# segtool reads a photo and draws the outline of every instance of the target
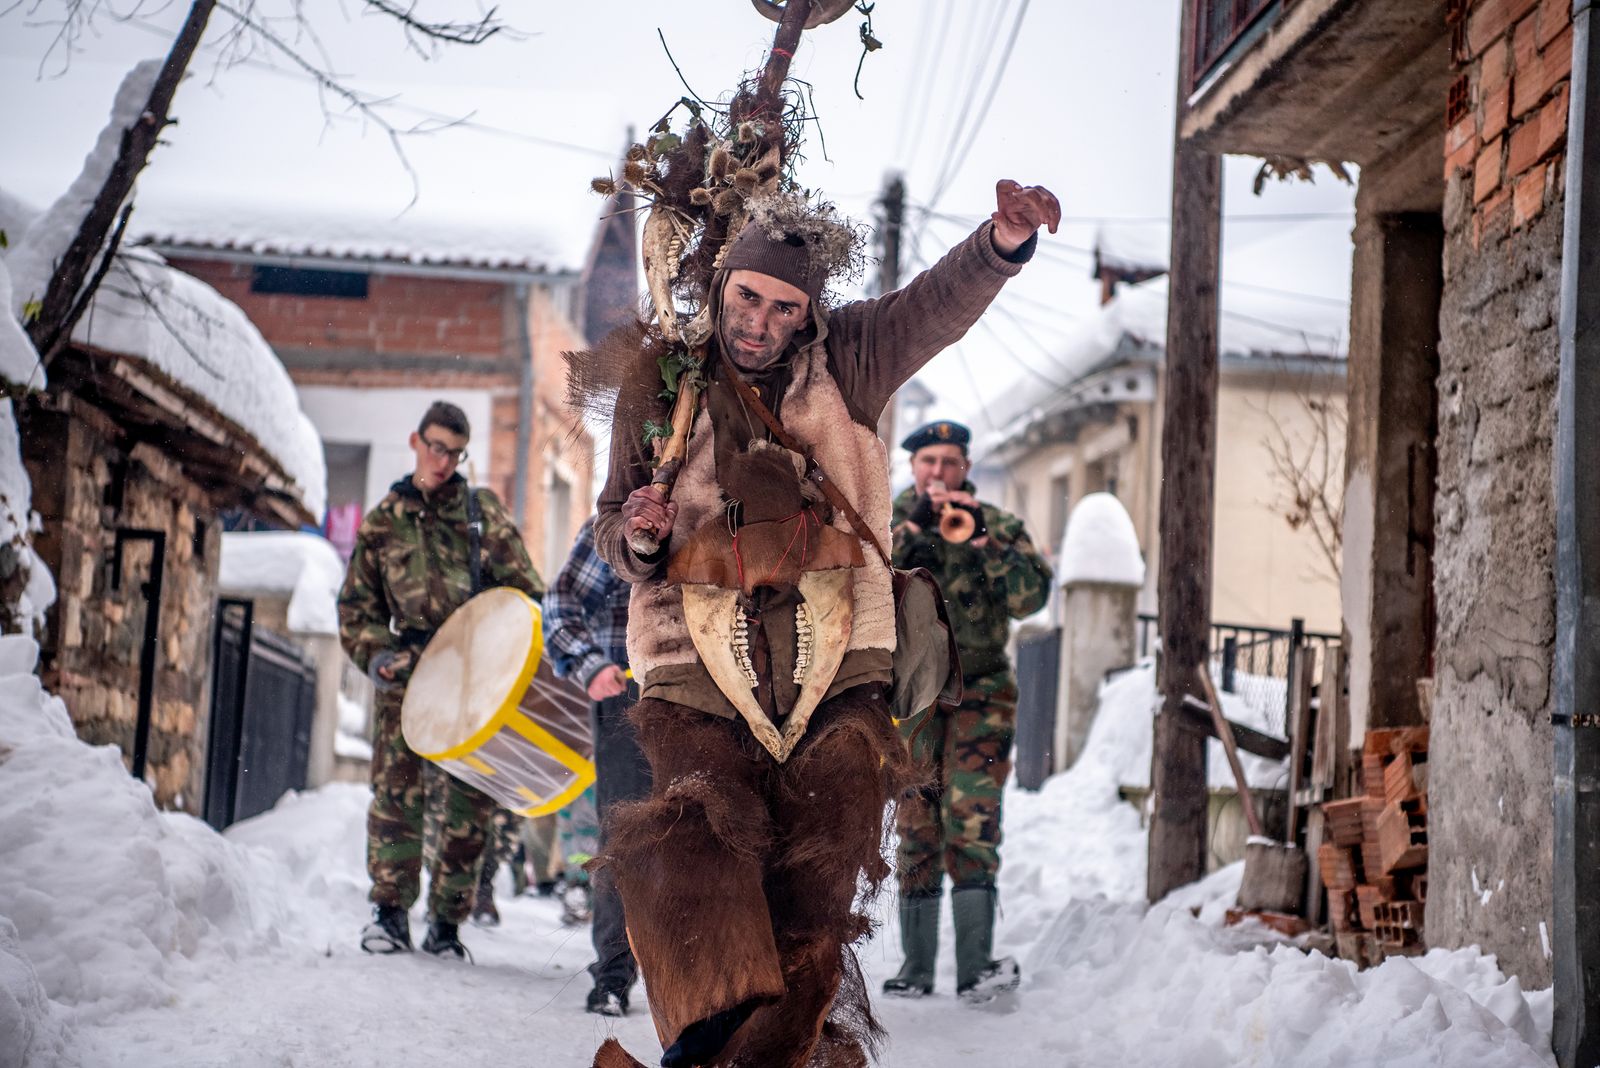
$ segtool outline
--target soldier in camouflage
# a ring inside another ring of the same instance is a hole
[[[493,801],[481,792],[447,775],[423,775],[424,760],[408,747],[401,733],[401,701],[415,661],[440,624],[474,594],[469,512],[476,510],[480,526],[478,576],[480,587],[510,586],[540,598],[545,589],[503,504],[488,489],[471,490],[456,469],[465,457],[470,431],[465,414],[451,403],[435,402],[408,439],[416,465],[363,520],[339,600],[341,643],[357,666],[368,673],[376,686],[371,773],[373,797],[368,816],[368,865],[375,918],[362,932],[362,948],[373,953],[411,950],[407,911],[419,895],[423,853],[425,790],[444,790],[442,823],[430,865],[429,928],[424,951],[466,957],[458,928],[471,912]]]
[[[982,1002],[1016,986],[1021,977],[1014,960],[992,958],[1003,783],[1010,772],[1017,700],[1016,681],[1006,653],[1010,619],[1021,619],[1045,605],[1052,574],[1017,517],[976,499],[974,486],[967,480],[969,431],[958,423],[939,421],[918,429],[901,443],[911,453],[914,484],[895,500],[893,561],[898,568],[928,568],[943,591],[962,662],[964,697],[958,708],[937,707],[900,725],[927,782],[904,795],[897,809],[899,914],[905,962],[898,975],[884,982],[885,994],[919,997],[933,990],[943,876],[950,874],[956,937],[958,995],[970,1002]],[[971,518],[971,537],[963,543],[944,539],[939,519],[957,508]]]

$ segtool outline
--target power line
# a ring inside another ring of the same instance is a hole
[[[951,0],[941,0],[944,4],[942,17],[931,52],[928,47],[933,34],[933,19],[927,16],[919,20],[919,33],[913,56],[921,58],[921,64],[908,88],[908,105],[901,110],[909,117],[915,108],[915,119],[902,123],[895,158],[907,165],[906,152],[909,147],[920,144],[920,132],[929,111],[929,101],[934,73],[938,68],[937,59],[942,50],[951,19]],[[917,136],[911,136],[914,129]]]
[[[1225,222],[1248,223],[1321,221],[1355,221],[1352,212],[1280,212],[1276,213],[1245,213],[1227,214],[1222,217]],[[1063,215],[1061,225],[1077,224],[1154,225],[1170,225],[1170,216],[1157,216]],[[933,216],[965,225],[976,225],[990,216],[937,212],[931,204],[907,204]]]
[[[994,100],[1018,38],[1030,1],[1021,0],[1006,44],[982,105],[957,158],[953,162],[944,178],[936,187],[932,202],[936,204],[961,169],[975,142]]]
[[[989,61],[989,54],[998,35],[1009,0],[1002,0],[1002,7],[991,17],[987,39],[981,49],[976,48],[978,37],[976,30],[979,8],[974,4],[974,30],[969,34],[961,68],[966,68],[970,59],[976,49],[977,59],[971,65],[971,81],[961,100],[961,106],[956,119],[950,130],[944,153],[939,162],[938,176],[934,184],[933,203],[937,201],[944,191],[951,162],[955,158],[957,146],[965,132],[967,119]]]

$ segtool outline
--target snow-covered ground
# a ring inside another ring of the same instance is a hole
[[[556,903],[536,897],[502,901],[503,927],[467,932],[475,967],[421,957],[375,958],[360,953],[355,935],[366,915],[362,841],[366,790],[343,784],[296,796],[219,836],[190,817],[158,812],[113,749],[79,743],[60,702],[39,689],[31,640],[0,639],[0,1066],[202,1066],[587,1065],[598,1042],[611,1033],[647,1062],[658,1047],[647,1013],[616,1021],[586,1014],[588,931],[561,927]],[[1152,908],[1143,903],[1145,837],[1134,810],[1116,799],[1116,778],[1141,734],[1147,746],[1152,687],[1145,669],[1112,684],[1082,760],[1039,792],[1009,795],[999,950],[1021,959],[1025,984],[1013,1003],[982,1012],[955,1001],[947,929],[937,995],[921,1001],[877,1000],[890,1040],[883,1062],[895,1068],[952,1068],[979,1063],[1078,1066],[1546,1066],[1551,1005],[1548,992],[1526,994],[1476,950],[1440,951],[1359,973],[1350,965],[1298,949],[1260,928],[1222,926],[1240,871],[1226,869]],[[883,900],[884,927],[860,954],[874,988],[900,963],[889,900]]]

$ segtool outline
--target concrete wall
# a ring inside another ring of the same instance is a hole
[[[79,736],[89,743],[118,745],[131,767],[137,717],[140,655],[146,608],[141,588],[150,571],[151,545],[131,542],[124,551],[121,587],[110,589],[110,567],[116,527],[155,529],[166,535],[151,725],[148,737],[146,779],[159,806],[199,814],[203,795],[216,577],[220,558],[220,529],[210,504],[174,464],[145,444],[127,453],[110,443],[119,435],[106,416],[67,396],[58,400],[68,411],[31,411],[23,427],[23,456],[34,486],[33,505],[44,522],[35,547],[57,578],[58,598],[48,617],[40,674],[46,687],[63,697]]]
[[[1273,473],[1272,445],[1288,440],[1301,455],[1312,446],[1317,418],[1304,402],[1308,396],[1342,409],[1344,382],[1341,376],[1318,377],[1274,372],[1269,362],[1260,374],[1225,374],[1218,393],[1218,461],[1213,619],[1286,628],[1293,617],[1302,617],[1311,630],[1338,632],[1340,612],[1338,578],[1307,529],[1291,529],[1281,508],[1287,485]],[[1154,612],[1159,532],[1159,435],[1151,432],[1149,417],[1157,408],[1144,403],[1120,405],[1118,419],[1084,428],[1075,441],[1045,445],[1008,464],[1004,504],[1022,517],[1041,548],[1053,555],[1060,546],[1050,543],[1051,521],[1061,485],[1068,489],[1069,505],[1103,486],[1090,486],[1088,473],[1095,462],[1117,474],[1117,493],[1132,518],[1147,565],[1147,580],[1138,602],[1139,612]],[[1343,470],[1343,442],[1335,439],[1329,470]],[[1134,419],[1139,430],[1129,433],[1128,419]],[[1336,495],[1340,489],[1337,478],[1329,489]]]
[[[1340,616],[1337,574],[1307,528],[1293,529],[1283,514],[1289,486],[1275,472],[1272,450],[1286,441],[1298,457],[1314,447],[1316,415],[1304,403],[1309,396],[1342,406],[1343,379],[1264,374],[1224,382],[1218,397],[1216,505],[1214,545],[1213,620],[1286,628],[1293,617],[1303,618],[1311,631],[1337,631]],[[1335,441],[1330,470],[1342,471],[1343,443]]]
[[[325,443],[367,444],[370,450],[362,510],[372,508],[387,492],[391,483],[413,471],[414,457],[407,440],[429,405],[435,400],[444,400],[457,405],[466,413],[474,434],[462,472],[475,485],[491,485],[497,476],[495,451],[486,444],[491,427],[494,392],[488,389],[448,389],[386,388],[302,384],[297,388],[302,408]]]
[[[1562,230],[1564,130],[1547,125],[1565,114],[1565,75],[1571,47],[1563,4],[1491,1],[1473,7],[1474,155],[1447,145],[1445,289],[1441,316],[1436,581],[1438,645],[1430,766],[1430,890],[1426,923],[1430,945],[1480,944],[1530,988],[1552,981],[1544,932],[1551,914],[1552,740],[1549,713],[1554,636],[1554,528],[1552,453],[1558,361],[1557,313]]]

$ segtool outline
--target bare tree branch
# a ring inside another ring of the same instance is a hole
[[[104,280],[120,247],[134,206],[130,203],[123,207],[115,229],[112,233],[102,254],[99,265],[79,294],[78,299],[68,317],[68,321],[75,325],[81,318]],[[50,349],[40,351],[40,364],[47,368],[56,355],[65,347],[70,338],[70,327],[67,332],[58,334]]]
[[[1295,389],[1295,399],[1301,418],[1292,421],[1281,418],[1269,403],[1260,407],[1271,428],[1262,440],[1272,463],[1271,480],[1275,490],[1274,507],[1293,530],[1307,530],[1319,553],[1319,576],[1337,583],[1341,573],[1344,494],[1343,457],[1347,431],[1347,413],[1344,405],[1317,392],[1308,380]]]
[[[104,244],[118,212],[132,190],[137,175],[143,170],[162,130],[168,125],[171,101],[206,28],[216,0],[195,0],[160,70],[141,116],[122,133],[118,154],[104,183],[47,286],[38,315],[26,328],[38,353],[51,352],[60,337],[69,336],[76,321],[72,311],[83,307],[78,297],[94,260]]]
[[[497,17],[497,8],[491,8],[480,18],[474,21],[434,21],[417,18],[414,13],[417,6],[415,2],[402,4],[387,0],[363,0],[367,7],[394,19],[403,25],[408,32],[431,40],[450,44],[473,45],[481,44],[496,35],[507,31],[508,27]]]

